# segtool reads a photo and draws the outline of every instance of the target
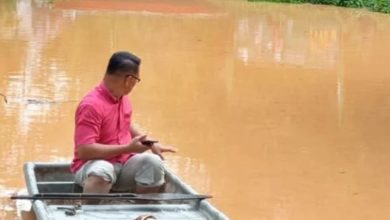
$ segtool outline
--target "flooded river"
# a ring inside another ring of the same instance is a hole
[[[98,0],[56,1],[30,0],[1,0],[0,5],[0,92],[7,97],[7,103],[0,98],[0,219],[16,219],[15,203],[6,199],[10,194],[25,188],[22,166],[26,161],[68,161],[72,158],[73,146],[74,111],[82,96],[101,81],[110,53],[119,50],[129,50],[143,58],[141,81],[131,95],[134,105],[134,120],[153,136],[179,149],[178,154],[167,156],[167,163],[174,171],[199,192],[213,195],[212,203],[232,219],[259,220],[339,220],[390,219],[390,63],[390,16],[359,10],[324,6],[253,3],[242,1],[117,0],[109,1]]]

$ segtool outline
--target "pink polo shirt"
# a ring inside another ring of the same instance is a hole
[[[132,106],[127,96],[122,97],[118,99],[113,96],[108,90],[103,81],[102,83],[84,97],[77,108],[75,118],[75,130],[74,143],[75,149],[74,158],[71,165],[71,170],[73,173],[77,172],[86,161],[78,158],[76,149],[81,145],[97,143],[109,145],[115,145],[126,144],[130,142],[132,138],[129,130],[131,121],[132,111]],[[133,154],[124,154],[109,158],[104,159],[112,163],[125,163]]]

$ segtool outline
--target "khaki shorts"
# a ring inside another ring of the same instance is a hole
[[[133,191],[136,185],[146,187],[154,187],[163,185],[165,181],[165,171],[162,160],[157,155],[148,153],[141,153],[133,156],[123,165],[119,163],[112,164],[104,160],[92,160],[83,165],[75,174],[75,182],[81,186],[84,186],[85,181],[88,176],[93,175],[101,177],[108,182],[112,183],[113,185],[112,189],[116,191]]]

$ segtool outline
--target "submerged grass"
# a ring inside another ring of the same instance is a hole
[[[4,94],[0,93],[0,97],[1,95],[4,99],[4,102],[7,103],[8,102],[7,98]]]
[[[303,3],[322,4],[340,6],[344,7],[357,8],[366,8],[372,11],[380,12],[385,13],[390,13],[390,0],[247,0],[252,2],[263,1],[273,2],[294,3]]]

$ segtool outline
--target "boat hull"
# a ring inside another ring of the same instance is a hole
[[[204,220],[216,219],[217,220],[224,220],[228,219],[224,214],[211,205],[208,201],[204,200],[165,202],[146,204],[134,204],[127,202],[118,202],[117,204],[85,205],[75,211],[74,215],[69,215],[68,210],[73,210],[75,206],[74,202],[66,201],[55,201],[37,200],[32,203],[37,220],[81,219],[85,220],[114,219],[118,220],[123,219],[130,220],[135,219],[139,216],[149,214],[154,216],[159,220],[189,219]],[[63,193],[80,192],[82,189],[75,184],[73,175],[69,170],[70,164],[66,163],[37,163],[29,162],[24,165],[25,177],[28,191],[30,195],[41,193]],[[166,183],[165,192],[174,193],[199,194],[182,181],[175,175],[171,171],[167,170],[166,175]]]

